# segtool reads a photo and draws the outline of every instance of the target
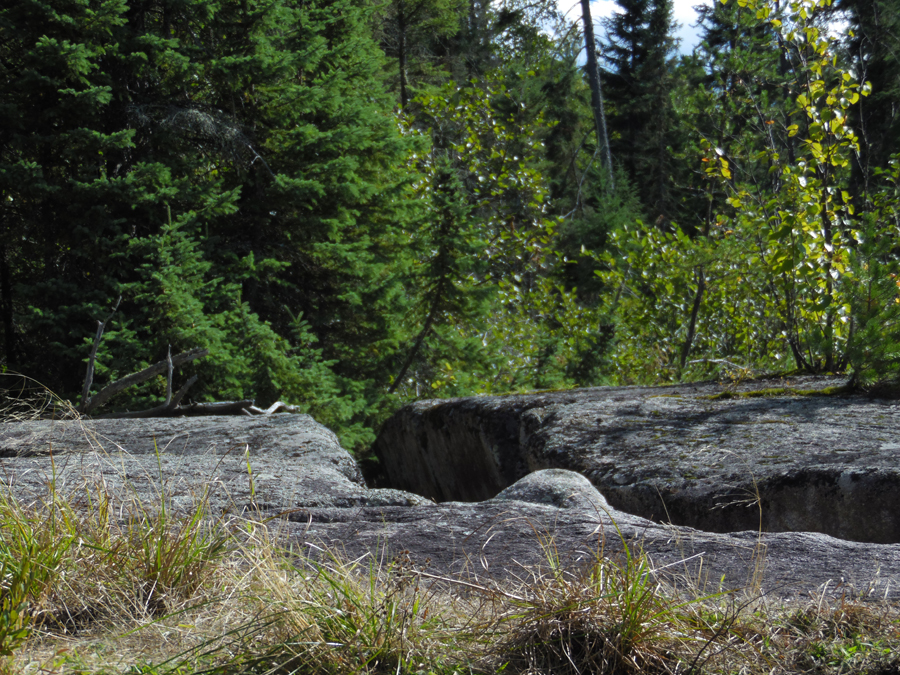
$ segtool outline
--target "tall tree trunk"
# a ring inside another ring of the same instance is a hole
[[[402,1],[398,6],[398,52],[400,88],[400,103],[401,109],[405,109],[408,103],[407,62],[407,18],[405,5]]]
[[[441,303],[443,299],[445,280],[442,279],[437,288],[428,314],[421,330],[394,381],[388,389],[388,393],[394,393],[402,382],[409,368],[418,354],[426,338],[432,327]]]
[[[836,315],[834,299],[834,281],[832,276],[833,262],[833,252],[826,247],[824,268],[826,285],[825,291],[828,302],[826,313],[825,337],[827,342],[825,355],[824,370],[830,373],[835,371],[835,343],[834,330]],[[833,239],[833,231],[832,224],[827,212],[827,193],[824,189],[828,189],[827,170],[823,176],[822,182],[823,188],[820,198],[821,218],[823,229],[823,238],[826,245],[832,244]]]
[[[14,330],[9,266],[7,258],[7,248],[5,244],[0,246],[0,312],[2,312],[2,321],[4,329],[5,355],[7,367],[11,367],[15,360],[15,334]]]
[[[614,179],[601,89],[600,74],[596,53],[596,45],[592,18],[590,8],[590,0],[581,0],[582,18],[584,28],[585,46],[587,57],[587,66],[591,96],[591,103],[595,124],[598,145],[603,148],[605,163],[608,171],[609,183],[609,189],[614,189]]]
[[[705,288],[705,277],[703,268],[698,266],[696,270],[697,282],[697,288],[694,299],[686,338],[682,350],[680,361],[680,368],[683,370],[686,364],[692,345],[695,336],[697,320]]]

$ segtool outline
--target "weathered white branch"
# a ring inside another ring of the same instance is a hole
[[[251,406],[246,410],[247,414],[254,415],[266,415],[266,416],[278,413],[286,413],[297,414],[301,412],[301,410],[298,406],[286,404],[279,400],[266,409],[262,409],[256,406]]]
[[[91,399],[81,412],[88,413],[104,404],[112,397],[130,387],[150,379],[169,370],[170,362],[168,358],[138,372],[127,376],[107,386]],[[172,368],[205,356],[209,354],[209,350],[196,348],[170,358]]]
[[[94,370],[96,355],[106,325],[118,309],[122,299],[120,295],[113,309],[104,321],[98,321],[98,327],[89,357],[81,400],[81,404],[78,408],[79,412],[85,412],[90,407],[91,399],[89,395],[93,380]]]
[[[172,383],[174,367],[173,365],[171,351],[171,346],[169,344],[167,354],[167,373],[166,396],[165,405],[168,406],[172,403]]]

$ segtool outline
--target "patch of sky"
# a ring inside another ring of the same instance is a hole
[[[675,36],[680,40],[679,51],[684,54],[689,54],[699,42],[699,30],[697,26],[698,19],[695,7],[703,5],[712,5],[712,0],[703,1],[693,0],[674,0],[673,18],[679,25]],[[591,4],[591,10],[595,25],[595,30],[598,38],[602,38],[605,33],[600,21],[620,9],[615,0],[594,0]],[[566,14],[566,18],[572,21],[581,21],[581,6],[578,0],[557,0],[560,11]]]
[[[715,0],[673,0],[673,17],[678,26],[676,32],[676,37],[679,41],[679,53],[684,54],[690,54],[700,41],[697,7],[713,5]],[[601,40],[605,35],[605,31],[602,25],[602,19],[621,9],[614,0],[592,0],[591,5],[592,18],[595,24],[595,33]],[[581,5],[579,0],[557,0],[559,10],[571,21],[581,21]],[[847,20],[842,16],[838,15],[830,26],[832,35],[840,35],[847,29]],[[583,54],[579,59],[580,64],[584,62]]]

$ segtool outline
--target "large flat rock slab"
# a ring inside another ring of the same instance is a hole
[[[45,420],[11,423],[0,426],[0,478],[21,501],[44,499],[51,485],[60,493],[83,493],[85,488],[101,488],[121,499],[131,496],[145,503],[157,502],[164,493],[172,505],[186,509],[204,499],[209,513],[244,512],[248,510],[371,505],[410,505],[428,500],[395,490],[368,490],[355,460],[340,444],[335,434],[306,415],[284,415],[264,417],[217,417],[108,420]]]
[[[835,393],[843,379],[803,377],[729,385],[704,384],[651,388],[611,387],[528,395],[425,401],[406,406],[386,423],[375,446],[391,486],[417,492],[436,500],[484,501],[531,472],[548,468],[570,469],[587,477],[616,509],[653,520],[719,533],[762,529],[771,532],[817,532],[848,540],[881,543],[900,542],[900,403]]]
[[[760,534],[754,531],[718,534],[655,522],[617,510],[583,475],[555,468],[531,473],[484,501],[437,503],[412,493],[393,489],[368,489],[363,483],[356,463],[330,431],[303,414],[265,418],[199,418],[15,423],[0,426],[0,475],[8,491],[23,503],[46,501],[52,488],[78,502],[79,496],[102,490],[113,500],[134,500],[151,509],[164,493],[170,505],[186,510],[206,498],[209,518],[239,525],[246,519],[262,521],[293,550],[317,557],[338,553],[354,560],[407,557],[419,568],[437,576],[460,576],[479,583],[524,580],[548,564],[548,547],[566,565],[587,564],[598,555],[621,556],[624,545],[647,552],[659,577],[713,591],[736,588],[785,598],[821,591],[893,599],[900,590],[900,544],[862,544],[813,533]]]
[[[495,497],[481,502],[450,502],[409,507],[360,507],[345,509],[317,509],[292,513],[282,528],[295,540],[303,541],[314,556],[322,547],[342,552],[347,558],[380,561],[400,555],[426,571],[481,583],[529,581],[533,575],[550,572],[551,556],[565,567],[589,564],[600,556],[624,561],[624,547],[647,555],[658,578],[696,595],[737,589],[751,596],[792,600],[810,595],[895,601],[900,595],[900,545],[880,545],[846,541],[815,533],[784,533],[762,534],[753,531],[719,534],[657,523],[612,509],[584,476],[564,470],[544,470],[529,475]]]

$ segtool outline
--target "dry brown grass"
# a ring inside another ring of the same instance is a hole
[[[35,380],[18,373],[0,373],[0,421],[9,422],[45,419],[78,419],[79,415],[71,403],[62,399]]]
[[[227,545],[187,558],[169,557],[170,568],[192,559],[190,581],[168,569],[168,578],[183,582],[157,582],[156,599],[149,589],[133,526],[111,521],[101,513],[82,513],[74,527],[81,541],[72,543],[70,531],[56,530],[58,548],[39,536],[32,550],[42,571],[29,599],[32,632],[4,665],[9,673],[215,672],[220,673],[418,673],[485,672],[574,674],[693,673],[896,673],[898,668],[900,612],[894,604],[843,597],[834,602],[825,595],[789,605],[777,605],[736,592],[707,595],[679,580],[678,589],[657,577],[647,556],[635,547],[618,556],[603,556],[601,547],[593,563],[576,569],[557,567],[550,551],[546,570],[522,579],[480,584],[422,573],[405,557],[379,562],[370,556],[353,562],[328,553],[316,561],[293,553],[273,526],[242,520],[210,524],[188,517],[168,523],[170,536],[184,540],[193,527],[228,534]],[[26,522],[50,521],[46,503],[26,511],[7,500],[0,503],[0,511]],[[45,543],[54,556],[38,558]],[[140,527],[152,529],[154,523],[140,520]]]
[[[22,504],[8,491],[0,495],[0,645],[0,673],[99,675],[103,673],[300,673],[338,675],[353,673],[525,673],[614,675],[712,673],[771,675],[781,673],[899,675],[900,606],[847,592],[835,598],[829,591],[786,605],[760,595],[756,568],[746,589],[709,592],[701,578],[662,576],[637,542],[625,542],[624,552],[608,555],[601,537],[593,560],[576,568],[563,566],[551,539],[541,538],[547,564],[522,576],[489,583],[425,574],[405,555],[348,560],[325,550],[315,560],[292,549],[274,521],[208,517],[202,494],[191,509],[175,512],[160,488],[157,503],[147,504],[87,480],[77,491],[59,495],[50,483],[44,499]]]

